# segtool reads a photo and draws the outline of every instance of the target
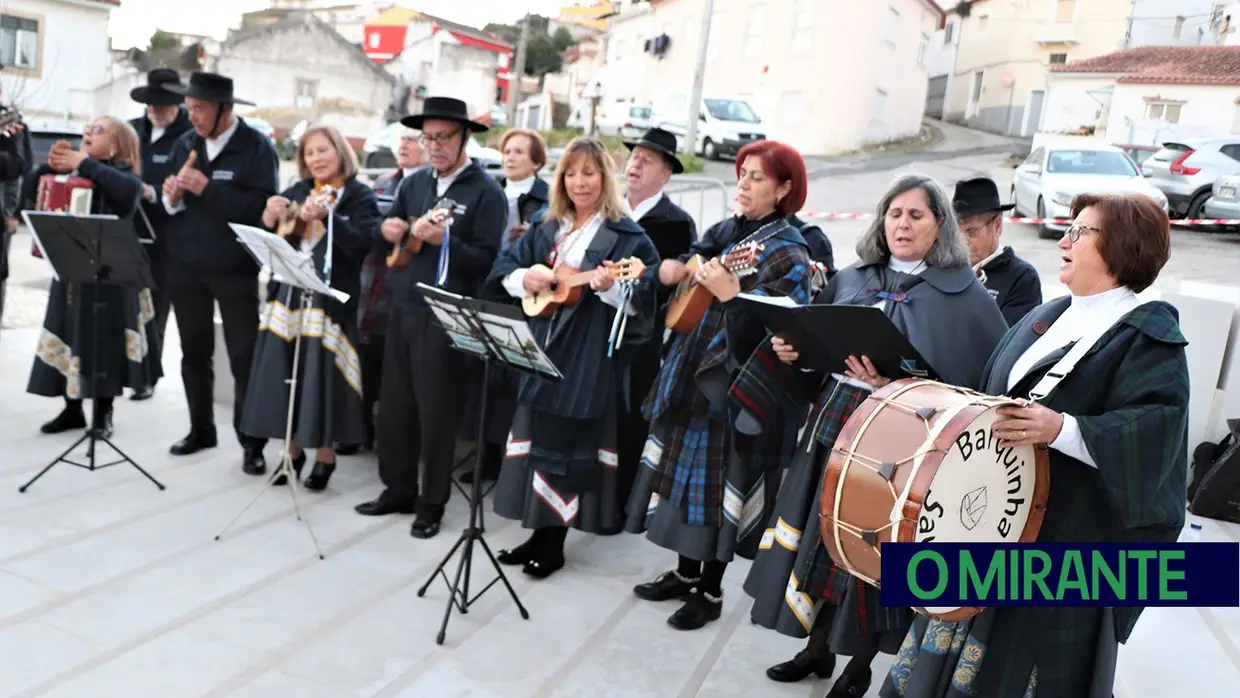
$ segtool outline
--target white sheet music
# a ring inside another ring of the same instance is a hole
[[[263,229],[235,223],[229,223],[238,238],[260,265],[269,268],[274,279],[283,283],[331,296],[341,302],[348,302],[350,294],[329,287],[317,274],[312,257],[295,249],[282,238]]]

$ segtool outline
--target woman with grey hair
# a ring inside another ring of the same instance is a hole
[[[819,389],[794,459],[784,480],[759,553],[743,588],[756,600],[751,614],[755,623],[793,637],[809,637],[808,645],[791,660],[767,669],[771,680],[793,683],[814,674],[824,678],[834,673],[835,653],[852,656],[827,697],[864,696],[872,680],[870,665],[880,650],[894,655],[912,619],[912,609],[884,607],[879,592],[835,566],[824,547],[817,521],[821,482],[834,442],[847,419],[871,392],[895,380],[932,372],[946,383],[977,389],[986,361],[1008,327],[998,307],[971,270],[968,252],[952,211],[948,194],[933,179],[916,173],[899,177],[880,201],[875,221],[856,245],[859,261],[835,274],[814,303],[880,307],[930,365],[906,365],[907,376],[879,376],[868,356],[849,357],[845,374],[824,375],[805,370],[805,384]],[[782,362],[792,364],[798,357],[797,349],[776,335],[769,345]]]

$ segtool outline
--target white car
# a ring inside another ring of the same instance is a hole
[[[1083,193],[1103,194],[1137,192],[1148,196],[1166,211],[1168,205],[1166,196],[1143,176],[1141,170],[1123,150],[1109,145],[1090,144],[1066,146],[1037,147],[1014,172],[1011,195],[1018,215],[1046,218],[1069,218],[1072,199]],[[1067,223],[1042,224],[1040,236],[1044,238],[1057,238],[1068,228]]]

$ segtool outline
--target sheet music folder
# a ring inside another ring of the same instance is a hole
[[[799,353],[796,367],[844,375],[847,369],[845,359],[849,356],[867,356],[881,375],[894,380],[912,375],[938,381],[936,373],[903,334],[879,308],[868,306],[830,305],[796,305],[787,299],[741,294],[736,297],[773,334],[781,336]]]
[[[145,252],[140,244],[131,219],[108,215],[73,215],[49,212],[25,211],[22,215],[38,248],[51,265],[54,279],[66,283],[94,283],[98,280],[105,284],[153,289],[157,288]],[[96,276],[101,270],[103,278],[99,280]]]
[[[331,287],[325,282],[316,269],[314,260],[311,256],[292,247],[287,240],[260,228],[234,223],[229,223],[238,239],[260,266],[270,269],[274,280],[302,289],[327,295],[343,303],[349,302],[350,294]]]

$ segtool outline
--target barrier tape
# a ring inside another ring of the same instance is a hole
[[[875,214],[863,213],[809,212],[799,212],[798,216],[804,218],[815,218],[833,220],[871,220],[875,218]],[[1171,219],[1172,225],[1240,225],[1240,219]],[[1004,217],[1002,221],[1012,223],[1041,224],[1070,224],[1074,220],[1069,218],[1044,218]]]

